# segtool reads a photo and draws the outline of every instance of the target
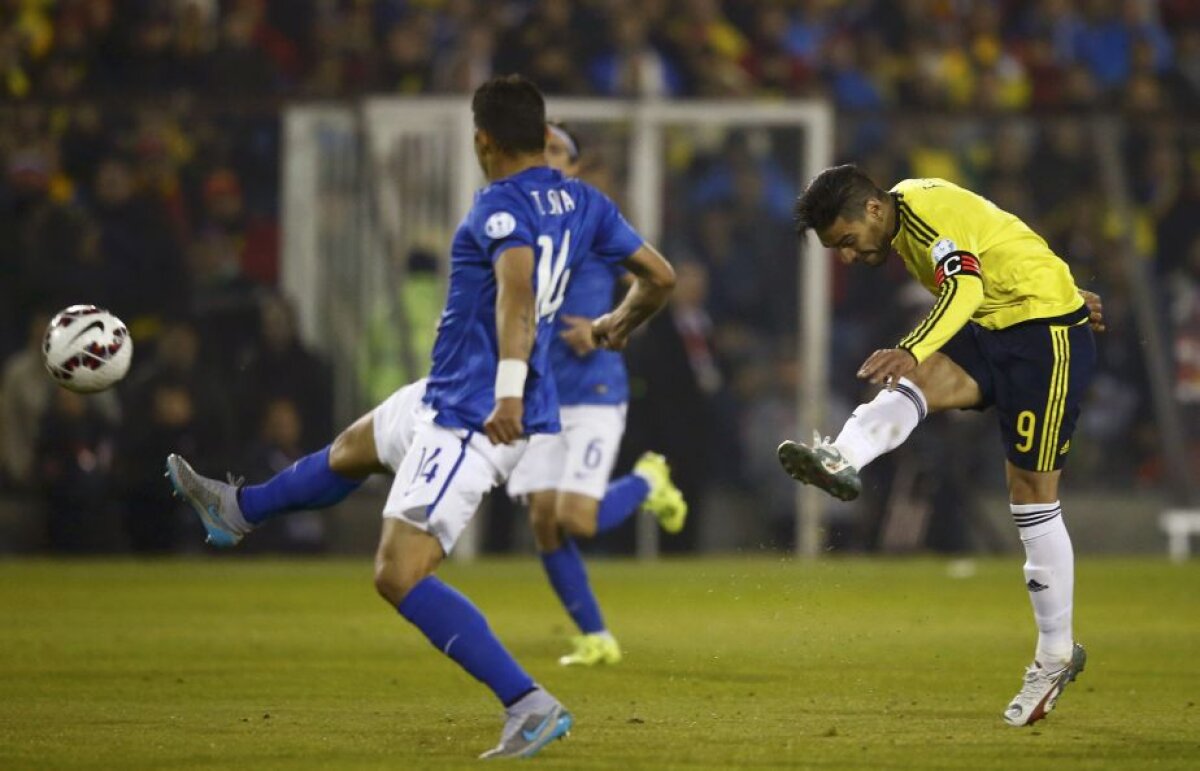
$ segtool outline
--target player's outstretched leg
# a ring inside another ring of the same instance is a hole
[[[179,455],[171,454],[166,461],[167,476],[178,494],[191,505],[207,531],[207,542],[215,546],[226,548],[234,546],[255,527],[271,518],[294,511],[321,509],[337,504],[361,485],[363,480],[345,477],[332,470],[329,460],[331,446],[302,458],[263,484],[246,487],[231,478],[225,482],[201,476]]]
[[[227,482],[200,476],[180,455],[172,454],[166,460],[166,474],[177,494],[189,503],[207,530],[207,543],[224,548],[235,546],[252,529],[268,519],[294,511],[322,509],[338,503],[359,487],[368,475],[386,469],[378,458],[374,438],[373,415],[368,413],[342,432],[331,445],[300,459],[262,484],[246,486],[230,477]]]
[[[384,529],[376,559],[375,585],[379,594],[405,618],[422,632],[433,646],[490,689],[505,707],[506,717],[499,744],[480,757],[491,758],[532,756],[548,743],[565,735],[572,725],[572,717],[554,697],[534,682],[494,635],[482,613],[469,599],[432,575],[444,557],[443,546],[436,537],[405,522],[389,518],[384,520]]]
[[[794,480],[818,487],[838,499],[848,501],[856,499],[862,491],[861,479],[857,469],[850,464],[834,444],[815,433],[812,446],[786,439],[777,449],[777,454],[782,467]]]
[[[227,548],[235,546],[253,526],[245,519],[238,502],[238,485],[232,480],[225,482],[201,476],[178,454],[170,454],[166,461],[166,475],[174,489],[174,494],[186,501],[197,514],[207,533],[206,542],[218,547]]]
[[[859,472],[873,460],[901,445],[930,410],[921,387],[907,378],[900,378],[893,388],[882,390],[871,402],[859,406],[850,416],[836,440],[821,439],[820,434],[815,432],[813,446],[787,440],[778,447],[777,453],[784,470],[795,480],[819,487],[839,499],[848,501],[857,498],[862,488]]]

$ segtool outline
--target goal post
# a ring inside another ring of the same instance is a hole
[[[467,99],[460,97],[379,97],[351,106],[293,106],[285,115],[284,202],[284,286],[297,300],[305,339],[332,355],[342,345],[353,347],[382,327],[405,342],[378,350],[427,365],[430,340],[421,318],[400,306],[413,301],[406,290],[413,253],[436,253],[440,282],[445,282],[450,238],[483,181],[473,150],[473,123]],[[666,228],[672,133],[683,131],[702,142],[746,131],[793,132],[798,149],[787,168],[779,168],[797,191],[833,158],[834,111],[827,102],[815,100],[769,102],[728,100],[646,101],[549,98],[547,115],[583,127],[604,129],[606,145],[624,174],[614,182],[625,201],[626,215],[650,242],[658,244],[679,239]],[[798,426],[823,429],[826,417],[831,309],[829,257],[811,233],[803,244],[795,242],[795,257],[802,260],[794,293],[798,328],[796,356],[802,372],[795,397]],[[349,373],[339,370],[339,418],[346,419],[369,407],[373,389],[399,386],[343,352],[342,359],[352,363]],[[816,488],[797,485],[794,513],[797,553],[811,558],[819,553],[821,515],[828,503]],[[331,218],[325,209],[332,185],[344,184],[351,177],[360,193],[353,212],[353,235],[330,238]],[[645,558],[658,553],[658,533],[651,518],[639,518],[637,552]],[[329,281],[330,265],[335,262],[356,281]],[[346,152],[346,142],[355,142],[355,153]],[[347,299],[330,296],[339,292],[355,295]],[[340,141],[326,141],[331,130]],[[412,363],[399,370],[412,373]]]

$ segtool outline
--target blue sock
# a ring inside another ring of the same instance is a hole
[[[456,662],[471,675],[489,687],[505,706],[509,706],[535,688],[533,680],[512,657],[491,631],[485,618],[469,599],[433,576],[427,576],[415,585],[397,607],[401,615],[417,627],[436,648]]]
[[[562,604],[582,633],[589,634],[604,631],[605,627],[597,601],[591,589],[582,557],[573,540],[566,538],[558,550],[541,554],[542,562],[551,584]]]
[[[603,498],[600,503],[597,515],[597,535],[617,527],[636,511],[649,494],[650,490],[649,484],[640,475],[629,474],[610,483]]]
[[[258,524],[281,514],[293,511],[326,508],[339,502],[361,485],[362,480],[346,478],[330,469],[329,459],[330,445],[321,450],[299,459],[289,467],[262,484],[242,487],[237,494],[244,518],[251,524]]]

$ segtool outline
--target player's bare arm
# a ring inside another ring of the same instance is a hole
[[[673,268],[657,250],[648,244],[644,244],[622,264],[634,277],[634,284],[620,305],[611,312],[595,320],[592,325],[593,338],[597,346],[611,350],[623,350],[632,331],[648,320],[665,305],[675,285],[675,274]]]
[[[963,259],[957,265],[972,265],[969,269],[958,268],[943,279],[938,301],[923,321],[894,348],[876,350],[859,369],[857,376],[874,384],[884,384],[891,390],[900,379],[913,373],[922,362],[935,352],[967,323],[983,300],[982,280],[978,272],[974,256],[969,254],[970,261]]]
[[[522,246],[505,250],[496,261],[495,270],[497,281],[496,321],[499,357],[502,369],[506,362],[528,363],[536,332],[536,323],[533,282],[534,256],[532,248]],[[498,396],[495,406],[484,425],[485,432],[492,444],[509,444],[519,439],[523,433],[523,395]],[[500,379],[505,373],[500,373],[497,385],[499,393],[501,388]]]

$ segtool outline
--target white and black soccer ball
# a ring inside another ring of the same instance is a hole
[[[134,348],[127,329],[121,320],[106,310],[90,305],[75,305],[65,309],[53,317],[48,326],[43,343],[43,360],[47,371],[58,384],[70,390],[82,393],[93,393],[107,389],[122,379],[128,373]]]

